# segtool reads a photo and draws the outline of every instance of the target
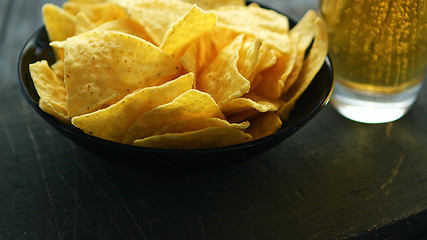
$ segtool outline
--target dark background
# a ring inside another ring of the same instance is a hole
[[[60,135],[34,112],[18,90],[16,69],[17,57],[26,39],[42,23],[40,9],[47,1],[35,0],[0,0],[0,239],[214,239],[372,239],[427,239],[427,129],[426,124],[427,90],[424,86],[416,103],[406,116],[394,123],[371,125],[355,123],[341,117],[329,105],[307,125],[283,143],[265,153],[243,163],[210,172],[190,174],[157,174],[138,171],[108,162],[87,152]],[[307,9],[317,9],[317,1],[275,1],[261,1],[262,2],[289,15],[298,20]],[[59,5],[63,1],[48,1]]]

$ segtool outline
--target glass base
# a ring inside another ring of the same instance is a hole
[[[338,81],[335,81],[334,90],[332,94],[331,103],[336,110],[342,115],[347,118],[358,122],[367,123],[384,123],[394,121],[402,117],[410,108],[417,98],[418,93],[422,86],[422,82],[402,92],[392,94],[380,93],[376,93],[349,88]]]

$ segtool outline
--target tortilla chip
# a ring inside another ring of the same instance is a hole
[[[34,85],[40,97],[40,107],[44,110],[53,115],[60,120],[64,122],[69,122],[69,118],[67,113],[65,89],[58,78],[49,66],[46,60],[43,60],[29,65],[30,73],[33,80]]]
[[[63,41],[69,37],[74,36],[75,32],[75,25],[74,16],[61,8],[55,5],[51,4],[45,4],[42,8],[43,19],[50,41]]]
[[[237,67],[239,71],[244,78],[249,79],[249,78],[255,69],[256,65],[258,61],[259,54],[262,43],[260,39],[259,38],[255,38],[249,37],[250,38],[245,38],[239,53],[239,59],[237,63]]]
[[[300,73],[302,67],[304,63],[305,54],[307,49],[312,42],[315,32],[315,21],[317,14],[312,10],[308,10],[299,22],[290,31],[291,40],[293,44],[297,46],[297,55],[295,61],[294,67],[291,73],[285,83],[285,85],[282,91],[282,94],[288,90],[294,83],[298,77]]]
[[[217,54],[212,42],[211,35],[208,33],[203,35],[189,46],[184,53],[180,58],[179,61],[183,68],[189,72],[193,72],[197,76],[207,65],[211,63],[216,55]]]
[[[84,3],[97,3],[106,2],[109,0],[68,0],[68,2]]]
[[[143,27],[137,22],[129,18],[122,18],[124,19],[115,20],[104,23],[91,30],[96,31],[116,31],[126,33],[132,35],[133,35],[147,41],[148,42],[153,43],[153,41]]]
[[[178,0],[111,0],[124,9],[132,19],[140,23],[140,25],[144,27],[146,31],[156,46],[159,46],[162,42],[165,35],[170,25],[186,14],[191,8],[192,4]]]
[[[248,92],[250,88],[250,82],[240,74],[237,68],[237,63],[239,59],[239,54],[243,41],[244,35],[239,35],[235,40],[224,48],[218,54],[211,64],[209,64],[196,81],[196,87],[200,90],[209,93],[220,106]]]
[[[187,119],[205,117],[219,118],[224,119],[224,117],[218,106],[209,94],[194,89],[190,89],[170,103],[162,105],[141,115],[128,130],[127,130],[122,142],[128,144],[132,144],[135,139],[142,139],[151,136],[162,127],[173,122]]]
[[[278,110],[283,103],[283,101],[276,99],[268,99],[257,95],[253,93],[249,93],[240,98],[237,98],[221,106],[221,111],[222,110],[225,116],[230,116],[236,114],[254,110],[261,112],[274,111]]]
[[[256,4],[251,4],[248,6],[229,6],[218,8],[213,10],[218,16],[218,25],[227,28],[231,29],[239,33],[243,33],[258,37],[265,43],[273,46],[283,53],[288,53],[290,44],[289,34],[289,21],[287,17],[272,10],[265,9],[260,7]]]
[[[243,0],[182,0],[193,4],[195,4],[201,8],[205,10],[209,10],[214,9],[219,7],[228,6],[245,6],[245,1]]]
[[[169,133],[181,133],[195,131],[203,129],[210,127],[223,127],[227,126],[242,130],[247,129],[250,125],[248,121],[240,123],[230,123],[225,120],[217,118],[205,117],[196,118],[186,119],[170,123],[164,126],[156,132],[155,131],[154,135],[161,135]]]
[[[278,110],[278,114],[282,120],[286,120],[289,116],[290,113],[299,97],[306,89],[322,66],[327,55],[328,49],[328,35],[327,35],[325,22],[319,17],[316,17],[315,23],[316,31],[313,43],[307,58],[304,61],[299,77],[296,81],[290,88],[283,96],[283,99],[286,103]]]
[[[261,77],[257,77],[260,73],[276,64],[277,60],[276,52],[274,48],[268,45],[264,44],[262,44],[260,48],[259,53],[258,59],[254,69],[251,75],[248,79],[251,83],[251,89],[256,89],[262,78]]]
[[[75,19],[75,34],[77,35],[81,33],[86,32],[96,27],[96,23],[95,23],[88,17],[86,13],[82,12],[80,12],[76,14]]]
[[[88,134],[111,141],[121,142],[128,128],[134,123],[136,119],[144,113],[149,111],[157,107],[169,103],[173,100],[193,87],[194,75],[190,73],[159,86],[149,87],[139,89],[131,93],[118,102],[104,109],[98,110],[98,111],[72,118],[72,124],[81,129]]]
[[[275,133],[281,128],[282,122],[279,116],[274,112],[265,112],[267,113],[262,113],[257,115],[251,119],[250,120],[251,125],[247,130],[246,132],[250,134],[253,138],[254,140],[262,138],[270,135]]]
[[[125,18],[127,17],[127,13],[121,8],[114,3],[106,2],[91,3],[73,2],[67,2],[63,4],[63,9],[72,14],[76,15],[79,13],[84,13],[91,21],[97,25],[110,21]]]
[[[58,80],[58,84],[65,89],[64,76],[64,65],[62,60],[57,60],[55,63],[50,66],[52,70],[55,74],[56,75]]]
[[[260,73],[262,80],[262,82],[258,84],[254,91],[258,94],[267,98],[275,99],[279,98],[282,94],[283,90],[286,80],[294,67],[297,55],[297,53],[295,45],[291,45],[288,54],[283,54],[279,52],[276,53],[276,64],[270,68]]]
[[[160,46],[160,49],[172,56],[178,59],[182,53],[188,45],[206,32],[214,28],[216,24],[217,16],[213,13],[208,13],[202,10],[195,5],[194,5],[186,15],[181,18],[170,27],[167,32]]]
[[[88,113],[104,108],[120,100],[126,95],[139,88],[158,85],[175,78],[179,72],[179,68],[174,59],[153,45],[137,37],[123,33],[111,31],[101,32],[90,31],[68,39],[64,42],[53,42],[51,45],[64,48],[65,52],[64,64],[66,91],[67,89],[67,108],[71,117]]]
[[[191,132],[179,133],[172,133],[148,137],[143,139],[139,139],[133,142],[134,145],[139,146],[155,148],[172,149],[201,149],[221,147],[238,144],[250,141],[252,140],[252,136],[232,127],[210,127],[204,129]]]

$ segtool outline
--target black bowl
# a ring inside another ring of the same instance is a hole
[[[202,150],[174,150],[150,148],[127,145],[109,141],[86,134],[79,129],[65,124],[59,121],[39,108],[39,96],[36,91],[29,70],[29,64],[45,59],[51,64],[56,61],[54,54],[49,45],[49,41],[45,28],[41,25],[31,36],[24,46],[18,61],[18,80],[20,89],[25,98],[37,113],[60,133],[85,149],[105,159],[134,168],[152,171],[168,172],[173,171],[197,171],[214,169],[252,158],[278,144],[290,136],[312,119],[328,102],[333,88],[334,78],[332,66],[329,58],[326,59],[321,69],[306,90],[299,99],[290,115],[289,120],[285,122],[280,130],[276,133],[258,140],[236,145]],[[290,20],[292,27],[296,22]]]

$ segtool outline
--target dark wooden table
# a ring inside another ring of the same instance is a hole
[[[281,144],[260,156],[240,164],[211,172],[175,175],[146,173],[113,164],[88,153],[59,134],[35,113],[20,94],[16,81],[16,64],[18,54],[26,39],[41,22],[40,9],[45,0],[0,0],[0,239],[228,239],[257,240],[312,239],[427,239],[427,87],[422,88],[418,101],[407,115],[394,123],[374,125],[359,124],[342,118],[329,106],[297,133]],[[285,1],[277,0],[264,2],[298,20],[308,8],[317,8],[316,1]],[[58,4],[62,1],[51,1]]]

